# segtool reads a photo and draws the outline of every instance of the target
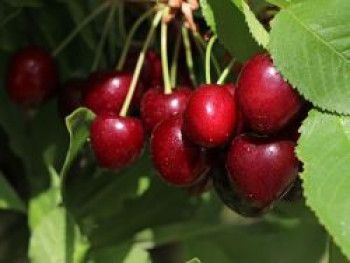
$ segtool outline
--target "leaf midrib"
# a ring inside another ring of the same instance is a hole
[[[334,53],[348,64],[350,63],[350,61],[340,52],[326,41],[316,32],[314,31],[306,24],[300,19],[290,10],[286,9],[285,11],[298,23],[307,31],[313,36],[326,46],[331,50],[335,52]]]

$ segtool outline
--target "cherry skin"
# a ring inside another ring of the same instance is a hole
[[[51,54],[39,47],[32,46],[21,50],[14,54],[10,62],[7,74],[7,91],[11,99],[17,104],[24,107],[36,106],[41,104],[51,97],[58,87],[59,81],[58,72],[53,58]]]
[[[122,117],[114,115],[101,115],[96,117],[91,126],[90,131],[90,136],[91,146],[96,158],[97,162],[100,167],[112,170],[119,170],[128,166],[139,156],[143,148],[145,139],[145,135],[141,121],[135,118],[127,117]]]
[[[280,139],[261,137],[256,137],[249,135],[239,135],[233,142],[227,154],[227,168],[229,173],[229,177],[242,199],[249,203],[254,207],[263,209],[267,208],[275,201],[279,199],[287,191],[298,174],[299,162],[294,153],[295,145],[293,141]]]
[[[67,82],[59,92],[58,99],[58,104],[59,110],[62,116],[67,116],[75,110],[81,106],[82,94],[86,87],[87,89],[87,81],[82,79],[72,79]]]
[[[206,156],[206,152],[183,136],[182,129],[183,120],[181,115],[173,115],[155,127],[151,137],[151,155],[153,163],[160,176],[169,184],[181,187],[186,187],[194,184],[209,170],[207,163]]]
[[[129,89],[133,77],[131,73],[120,71],[109,71],[105,72],[99,72],[94,74],[89,78],[91,82],[88,87],[85,91],[83,95],[83,105],[91,110],[98,115],[112,113],[116,114],[120,111]],[[143,89],[142,84],[139,82],[136,88],[134,96],[132,103],[134,106],[139,104]]]
[[[162,69],[162,65],[161,60],[158,54],[153,49],[149,49],[146,53],[143,67],[141,71],[140,77],[145,86],[146,89],[150,88],[154,86],[161,85],[163,81]],[[125,69],[131,72],[133,72],[135,68],[140,52],[140,50],[132,50],[128,56],[127,61],[126,59]]]
[[[157,88],[153,88],[146,91],[141,101],[141,117],[144,124],[145,128],[148,132],[152,132],[155,126],[169,117],[176,114],[182,114],[186,107],[188,101],[192,92],[189,88],[184,87],[178,88],[173,90],[171,94],[165,94],[163,88],[158,86]]]
[[[283,78],[273,64],[272,60],[268,54],[259,54],[250,59],[244,66],[238,81],[237,95],[239,106],[249,127],[256,132],[264,134],[275,134],[283,128],[296,116],[303,106],[303,100],[299,95]]]
[[[228,89],[218,85],[202,85],[199,89],[195,90],[188,103],[184,115],[184,132],[192,141],[201,146],[206,147],[215,147],[224,145],[232,137],[236,124],[236,108],[234,96],[230,93]]]

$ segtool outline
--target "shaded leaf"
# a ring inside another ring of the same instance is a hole
[[[13,210],[21,212],[25,212],[26,210],[25,205],[23,202],[12,187],[0,172],[0,209]]]
[[[217,35],[228,51],[240,61],[244,61],[255,53],[261,50],[250,34],[249,29],[245,21],[245,18],[243,14],[237,7],[233,1],[229,0],[223,0],[219,1],[215,0],[200,0],[203,16],[210,27]]]

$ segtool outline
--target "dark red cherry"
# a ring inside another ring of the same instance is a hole
[[[209,169],[207,163],[205,150],[202,149],[183,136],[182,131],[182,125],[183,121],[181,115],[176,115],[170,117],[158,125],[157,125],[152,134],[151,139],[151,155],[154,166],[163,179],[170,184],[183,187],[192,185],[198,181]]]
[[[232,135],[236,127],[236,108],[234,96],[225,88],[219,85],[202,85],[201,87],[194,91],[187,105],[187,107],[184,113],[184,132],[192,141],[201,146],[206,147],[212,147],[221,146],[228,142]]]
[[[263,209],[267,208],[275,201],[279,199],[287,191],[298,174],[299,162],[294,153],[295,145],[294,141],[276,139],[263,137],[256,137],[249,135],[242,135],[235,138],[228,152],[227,159],[227,167],[230,179],[243,200],[249,203],[254,207],[258,207]]]
[[[143,67],[141,73],[140,77],[144,84],[146,89],[154,86],[161,85],[163,81],[162,66],[161,59],[154,49],[149,49],[146,53]],[[131,72],[133,72],[135,68],[140,52],[140,50],[135,49],[130,52],[126,61],[125,69]]]
[[[151,132],[157,124],[163,121],[172,115],[178,114],[182,114],[186,107],[188,101],[192,92],[193,91],[185,87],[178,88],[173,90],[171,94],[165,94],[162,87],[158,86],[157,88],[149,89],[144,95],[141,101],[141,117],[145,127],[148,132]]]
[[[61,89],[60,88],[58,99],[58,104],[59,110],[62,116],[66,116],[73,112],[73,111],[81,106],[82,95],[85,88],[87,88],[87,81],[82,79],[73,79],[65,83]]]
[[[115,113],[115,114],[119,113],[128,92],[132,79],[133,75],[127,72],[117,71],[109,71],[107,72],[99,72],[93,75],[89,78],[90,82],[88,87],[85,91],[83,95],[83,105],[91,110],[96,114]],[[143,91],[143,87],[140,81],[136,88],[133,100],[133,106],[138,105]]]
[[[273,134],[279,131],[287,125],[298,113],[302,107],[304,102],[297,92],[283,78],[273,64],[272,60],[268,54],[259,54],[250,59],[244,66],[238,82],[237,96],[240,108],[249,127],[256,132],[264,134]]]
[[[123,117],[111,115],[101,115],[96,117],[91,126],[90,131],[90,139],[93,152],[100,167],[115,170],[121,169],[131,164],[140,154],[144,145],[145,135],[142,124],[138,119],[129,117]]]
[[[14,54],[14,55],[11,59],[7,74],[7,91],[11,99],[20,106],[28,107],[38,105],[48,100],[58,87],[59,81],[58,72],[53,58],[51,54],[39,47],[32,46],[21,50]]]

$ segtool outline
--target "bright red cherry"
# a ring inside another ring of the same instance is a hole
[[[294,153],[295,145],[294,141],[274,139],[263,137],[256,137],[249,135],[241,135],[234,140],[229,150],[227,157],[227,167],[230,178],[238,192],[244,200],[250,203],[254,207],[267,208],[275,201],[279,199],[289,188],[297,176],[299,167],[299,162]]]
[[[90,138],[92,149],[100,167],[114,170],[118,170],[126,167],[132,163],[140,154],[144,145],[145,135],[142,124],[138,119],[129,117],[121,117],[113,115],[101,115],[96,117],[91,126],[90,131]]]
[[[73,111],[81,106],[82,95],[85,88],[87,88],[87,81],[82,79],[73,79],[65,83],[65,84],[61,90],[60,88],[58,99],[58,104],[59,110],[62,115],[62,116],[66,116],[73,112]]]
[[[184,137],[182,133],[182,126],[183,120],[180,114],[170,117],[158,125],[157,125],[152,134],[151,141],[151,155],[153,163],[162,178],[170,184],[183,187],[195,184],[209,169],[207,163],[205,151]]]
[[[240,75],[238,83],[237,96],[240,108],[244,116],[245,120],[250,128],[259,133],[266,134],[273,134],[279,131],[289,123],[298,113],[302,107],[304,102],[297,92],[283,78],[273,64],[272,60],[268,54],[259,54],[250,59],[245,65]]]
[[[145,127],[148,132],[151,132],[157,124],[163,121],[172,115],[178,114],[182,114],[186,107],[188,101],[192,92],[193,91],[185,87],[181,88],[174,89],[171,94],[165,94],[161,87],[156,87],[158,88],[149,89],[144,95],[141,101],[141,117]]]
[[[149,49],[146,53],[143,68],[142,68],[140,77],[145,86],[146,90],[147,89],[154,86],[161,85],[163,81],[162,69],[162,65],[161,60],[158,54],[153,49]],[[125,69],[131,72],[133,72],[139,56],[140,50],[132,50],[128,56],[127,61],[126,59]]]
[[[184,132],[192,141],[201,146],[206,147],[215,147],[225,145],[231,137],[236,127],[236,105],[234,97],[229,91],[228,89],[218,85],[204,85],[194,91],[187,105],[187,107],[184,113]]]
[[[7,74],[7,90],[11,99],[20,106],[28,107],[38,105],[48,100],[58,87],[59,81],[58,72],[53,58],[51,54],[39,47],[32,46],[21,50],[14,54],[10,62]]]
[[[115,113],[115,114],[119,113],[127,94],[133,77],[131,73],[119,71],[109,71],[107,72],[101,72],[94,74],[89,78],[91,82],[88,87],[85,91],[83,95],[83,105],[91,110],[96,114],[100,115],[101,114]],[[133,105],[139,104],[143,89],[142,85],[140,81],[136,88],[133,101]]]

